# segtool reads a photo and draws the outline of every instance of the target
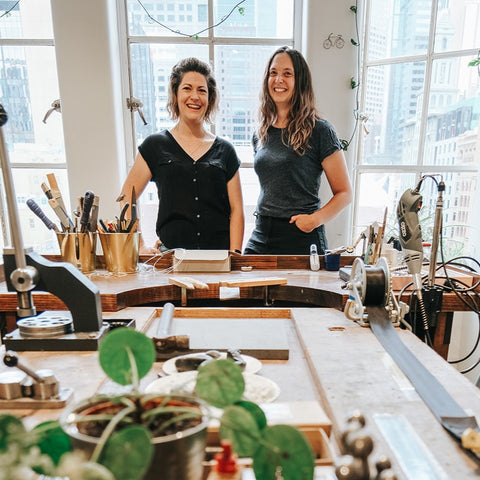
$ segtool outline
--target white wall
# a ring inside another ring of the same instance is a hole
[[[71,205],[76,205],[78,197],[84,195],[86,190],[93,190],[100,198],[101,217],[106,218],[113,218],[119,208],[114,199],[118,196],[125,174],[125,150],[122,124],[123,118],[122,108],[125,101],[122,97],[120,86],[118,43],[115,23],[108,20],[109,16],[115,18],[115,0],[52,0],[52,7],[63,124],[65,135],[65,144],[71,199]]]
[[[351,77],[357,77],[356,71],[358,48],[351,44],[350,39],[356,38],[355,23],[355,14],[348,9],[355,2],[343,2],[336,0],[304,0],[304,8],[303,29],[305,33],[302,39],[302,50],[311,68],[317,101],[317,106],[321,115],[333,124],[339,137],[343,139],[350,139],[354,128],[354,114],[356,90],[352,90],[350,83]],[[331,248],[351,244],[352,240],[350,231],[351,219],[351,206],[326,225],[328,241]],[[344,48],[324,49],[323,43],[330,33],[341,34],[345,42]],[[351,176],[353,177],[354,154],[356,150],[354,141],[345,154]],[[324,203],[331,197],[331,192],[325,180],[321,188],[321,198]]]

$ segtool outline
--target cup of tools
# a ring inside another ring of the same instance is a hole
[[[104,255],[105,262],[107,270],[112,273],[135,273],[138,268],[140,237],[140,232],[136,231],[131,231],[127,233],[112,232],[106,233],[99,233],[101,243]]]
[[[96,266],[96,256],[97,232],[57,232],[56,234],[58,243],[60,248],[61,256],[63,261],[71,263],[84,273],[90,273],[94,271]]]

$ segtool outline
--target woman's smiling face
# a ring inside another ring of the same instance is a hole
[[[184,74],[177,91],[177,98],[179,117],[182,118],[194,120],[194,119],[203,120],[208,107],[208,88],[205,76],[197,72],[188,72]]]
[[[290,105],[295,89],[295,76],[293,64],[290,56],[286,53],[279,53],[274,58],[270,66],[268,81],[268,90],[270,95],[277,106],[281,104],[286,105]]]

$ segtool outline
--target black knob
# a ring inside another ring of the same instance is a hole
[[[16,367],[18,364],[18,357],[16,353],[12,351],[7,351],[4,356],[4,364],[7,366],[12,367]]]

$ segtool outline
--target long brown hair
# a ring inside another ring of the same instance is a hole
[[[205,121],[211,122],[211,118],[217,108],[218,98],[216,83],[212,70],[208,64],[194,57],[189,57],[178,62],[173,68],[170,76],[167,109],[172,119],[177,119],[179,115],[179,111],[177,99],[178,89],[185,73],[192,72],[196,72],[204,76],[207,82],[208,96],[208,104],[205,115]]]
[[[268,91],[268,82],[271,65],[275,56],[281,53],[287,53],[292,61],[295,78],[295,86],[288,117],[288,123],[282,134],[282,140],[284,144],[293,148],[296,153],[303,154],[308,147],[310,138],[316,121],[319,117],[315,104],[315,98],[310,70],[306,61],[300,52],[287,46],[283,46],[277,49],[269,59],[264,75],[259,114],[260,124],[258,130],[258,137],[261,144],[265,144],[268,136],[268,128],[274,124],[277,117],[276,106]]]

